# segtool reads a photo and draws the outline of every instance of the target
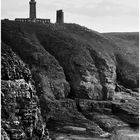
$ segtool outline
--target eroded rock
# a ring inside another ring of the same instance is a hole
[[[36,90],[33,84],[34,83],[32,79],[31,73],[28,66],[14,53],[13,52],[9,47],[4,44],[2,44],[3,64],[2,62],[3,70],[3,74],[4,72],[7,74],[6,78],[4,74],[2,77],[1,84],[2,97],[1,95],[1,109],[2,113],[1,114],[2,134],[2,139],[6,140],[11,139],[17,140],[22,139],[30,139],[35,138],[35,137],[39,139],[42,137],[47,137],[49,136],[44,133],[46,129],[47,130],[46,126],[41,115],[41,111],[38,103],[38,97],[36,93]],[[16,65],[18,68],[14,69],[14,72],[13,69],[12,65]]]

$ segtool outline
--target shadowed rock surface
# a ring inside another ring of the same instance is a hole
[[[63,139],[74,139],[95,137],[95,139],[108,137],[109,138],[117,128],[133,125],[138,127],[138,103],[139,101],[138,88],[139,83],[138,78],[138,33],[116,33],[102,34],[88,29],[76,24],[49,24],[45,25],[24,23],[17,23],[13,21],[2,21],[2,86],[2,121],[9,123],[9,121],[19,121],[18,128],[24,133],[30,137],[40,137],[44,131],[38,132],[39,130],[38,119],[35,118],[35,122],[29,127],[34,129],[35,136],[30,136],[22,126],[21,122],[24,122],[20,116],[24,116],[24,110],[32,109],[29,104],[34,100],[35,107],[39,112],[37,113],[40,121],[40,125],[48,128],[50,132],[51,137],[58,140],[60,136]],[[11,138],[14,134],[11,135],[11,131],[8,131],[3,122],[2,128],[2,136]],[[11,97],[12,102],[18,105],[18,110],[15,109],[17,105],[11,106],[12,110],[7,110],[10,104],[7,100]],[[16,126],[10,125],[11,129],[15,129]],[[16,114],[17,111],[22,112]],[[9,116],[13,116],[14,120]],[[25,94],[27,97],[23,98]]]

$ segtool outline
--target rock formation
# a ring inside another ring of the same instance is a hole
[[[138,51],[138,34],[136,33],[126,34],[102,34],[88,29],[75,24],[54,24],[40,25],[36,24],[20,23],[12,21],[2,21],[2,89],[2,139],[17,137],[17,138],[24,137],[24,139],[31,138],[40,139],[48,135],[47,129],[49,129],[50,135],[53,139],[63,136],[64,138],[68,138],[68,134],[73,135],[78,135],[82,137],[109,137],[113,132],[117,128],[132,125],[138,127],[138,104],[139,100],[138,95]],[[131,45],[133,45],[133,51],[131,51]],[[119,45],[118,40],[122,40]]]
[[[36,90],[33,84],[34,82],[32,79],[31,73],[28,66],[12,51],[10,47],[3,43],[2,44],[2,75],[1,88],[2,92],[1,96],[2,100],[1,104],[2,108],[1,111],[1,115],[2,123],[1,121],[2,129],[2,139],[6,140],[11,139],[17,140],[18,139],[29,139],[34,138],[36,137],[41,139],[41,138],[45,137],[45,133],[42,131],[48,131],[41,115],[41,109],[40,111],[39,101],[38,97],[36,93]]]

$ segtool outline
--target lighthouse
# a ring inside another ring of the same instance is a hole
[[[16,18],[15,21],[18,22],[33,23],[43,24],[47,24],[50,23],[50,19],[47,19],[37,18],[36,13],[36,1],[34,0],[30,0],[29,3],[29,18]]]
[[[36,1],[34,0],[32,0],[28,3],[30,3],[30,13],[29,18],[33,20],[36,19]]]

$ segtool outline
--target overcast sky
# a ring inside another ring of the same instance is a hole
[[[56,10],[61,9],[63,9],[65,18],[65,22],[70,23],[77,23],[79,24],[87,27],[100,32],[127,32],[138,31],[139,25],[138,21],[139,15],[139,0],[36,0],[37,2],[37,17],[40,18],[50,18],[53,23],[56,21]],[[29,17],[29,0],[1,0],[1,17],[4,18],[14,19],[15,18],[24,18]]]

